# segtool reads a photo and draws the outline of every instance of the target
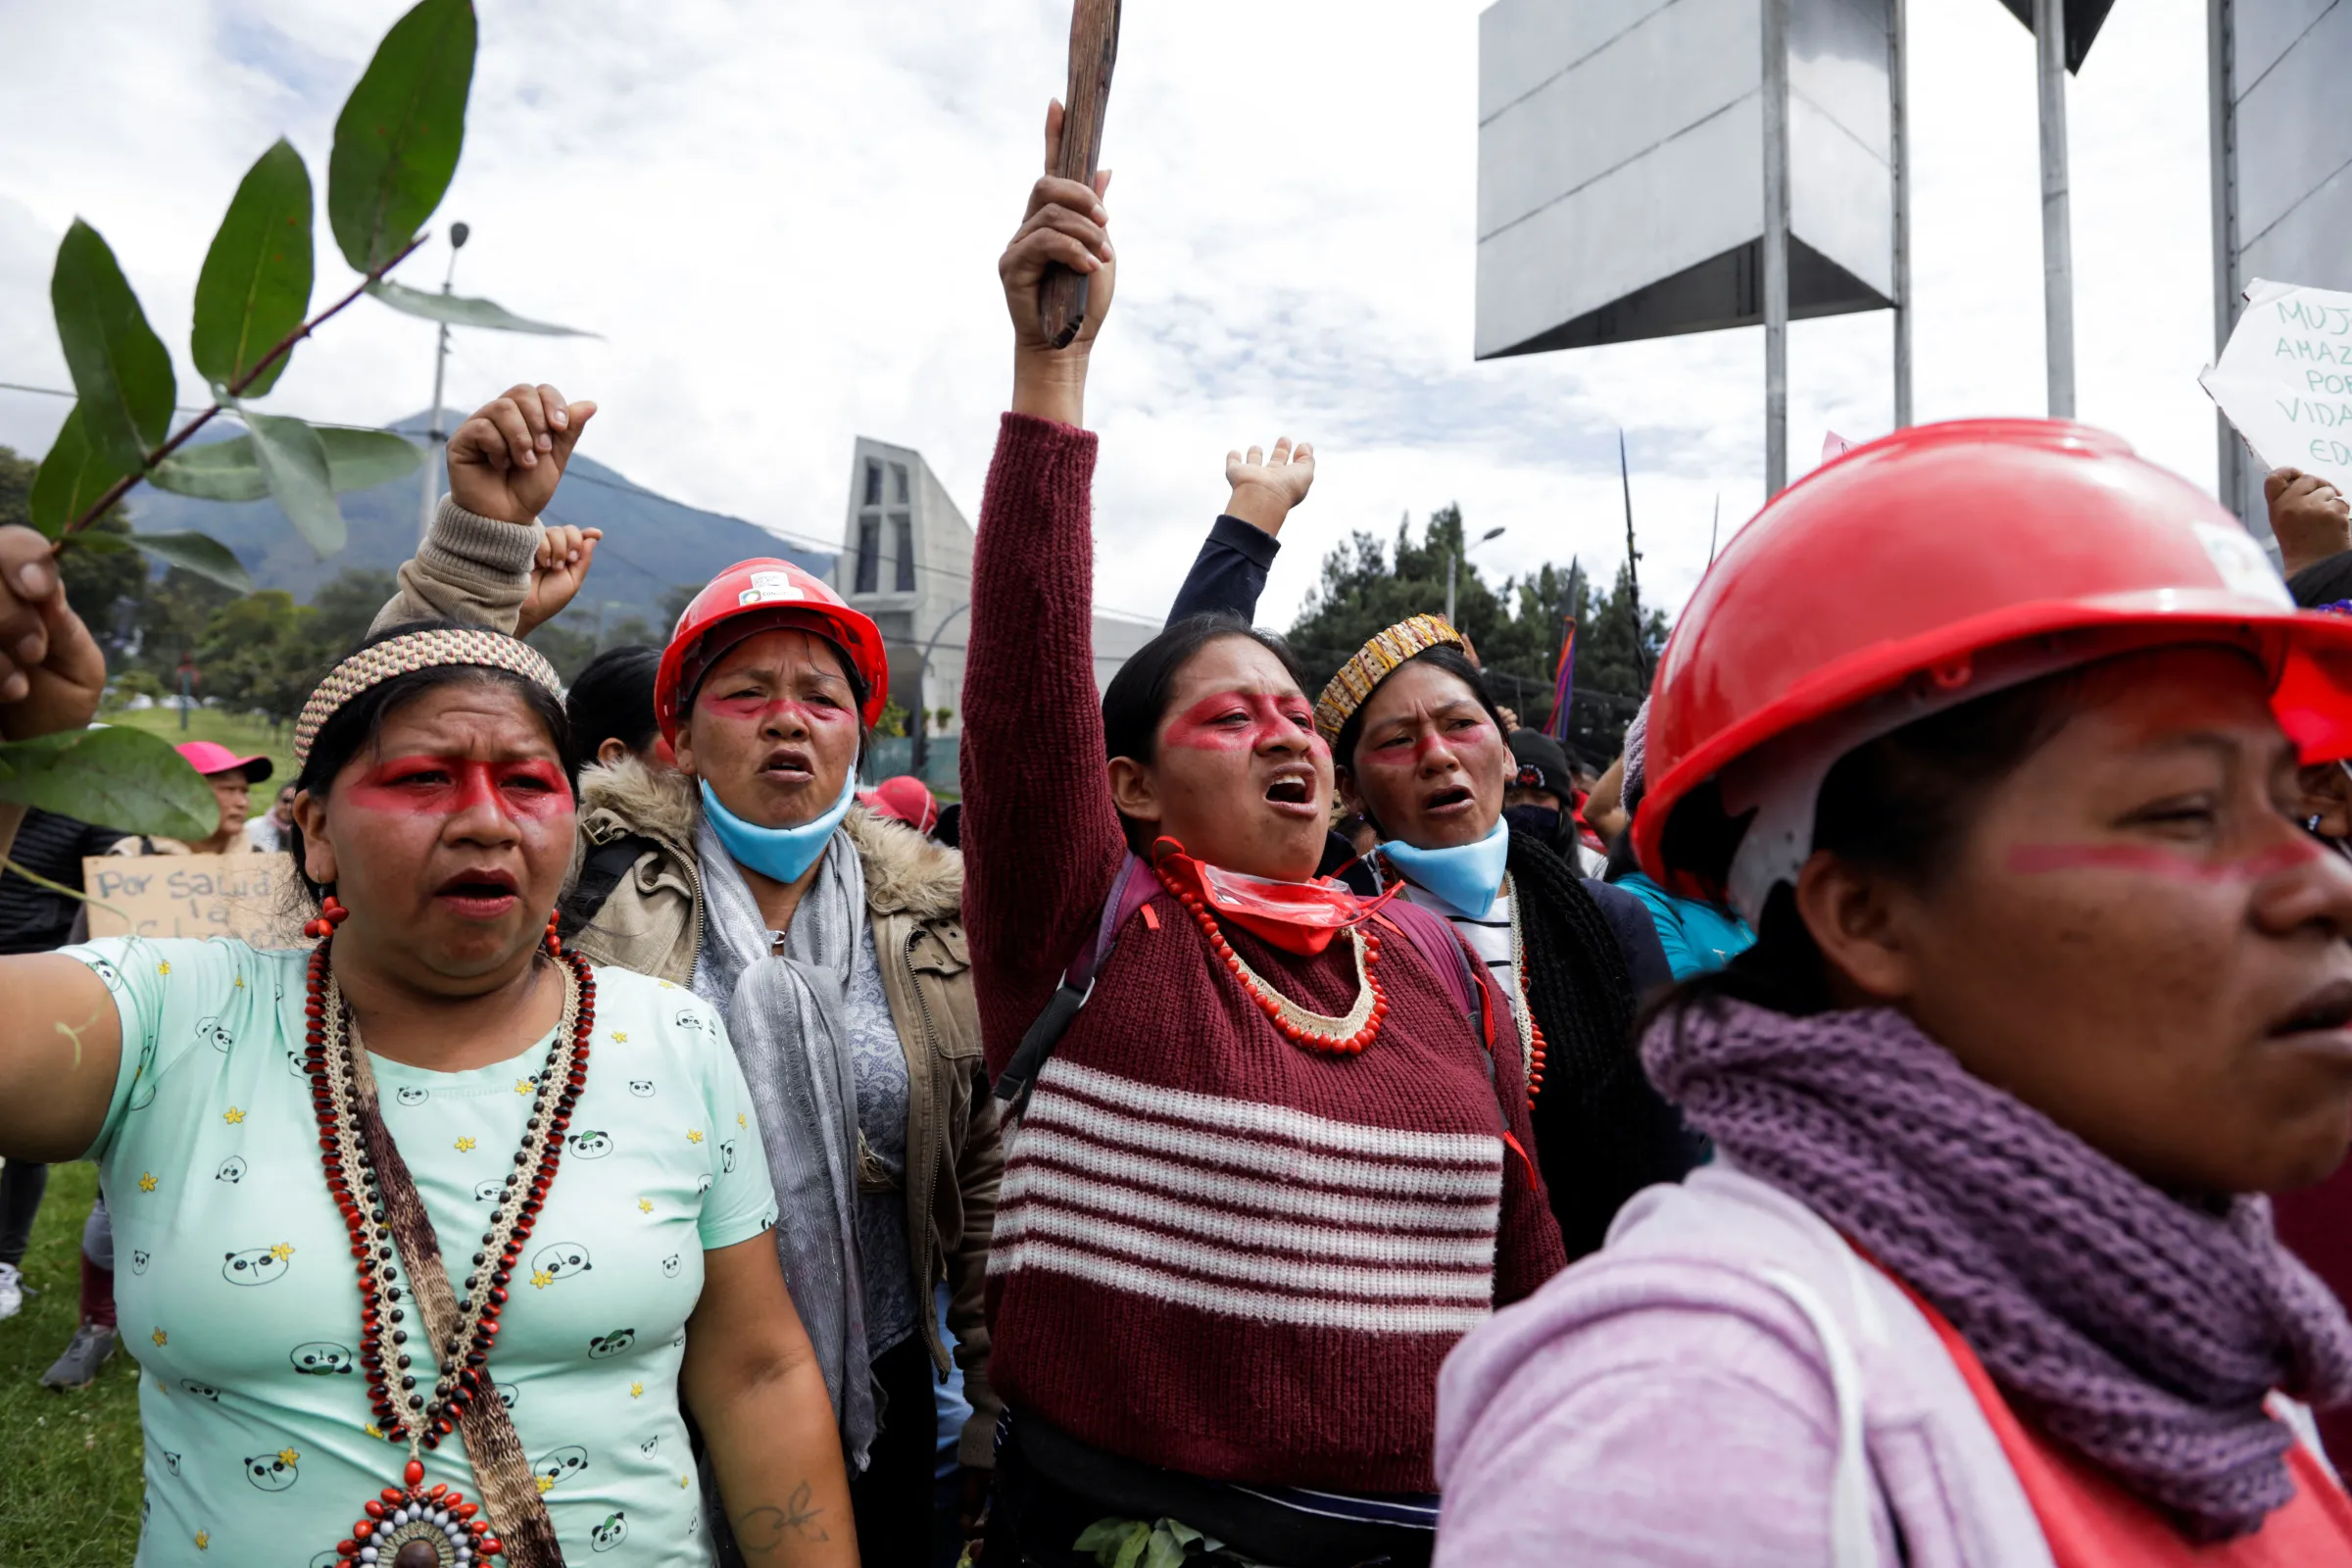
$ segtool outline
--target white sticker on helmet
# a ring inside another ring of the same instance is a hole
[[[2282,609],[2293,609],[2291,596],[2268,555],[2250,535],[2238,528],[2221,524],[2193,522],[2195,535],[2228,589],[2274,604]]]
[[[738,594],[739,607],[760,603],[801,601],[809,597],[805,590],[793,584],[785,573],[771,571],[754,571],[750,577],[752,587]]]

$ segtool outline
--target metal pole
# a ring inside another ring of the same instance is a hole
[[[1890,88],[1890,134],[1893,234],[1892,239],[1894,426],[1901,429],[1914,423],[1912,359],[1911,262],[1907,120],[1907,0],[1890,0],[1889,80]]]
[[[2240,286],[2237,276],[2236,209],[2236,148],[2233,79],[2233,0],[2208,0],[2210,154],[2212,188],[2213,266],[2215,320],[2214,357],[2218,361],[2234,326],[2240,303]],[[2217,495],[2259,538],[2268,534],[2267,508],[2256,511],[2245,504],[2242,448],[2227,417],[2216,412],[2218,441]]]
[[[443,444],[442,408],[446,359],[450,343],[450,326],[445,321],[438,325],[432,405],[429,416],[426,453],[422,469],[418,534],[419,542],[428,536],[436,507],[440,469],[440,451]],[[469,233],[468,225],[461,221],[451,225],[451,252],[441,291],[444,296],[452,294],[455,262]]]
[[[418,535],[420,541],[428,535],[436,508],[439,471],[439,453],[444,441],[442,425],[442,406],[445,367],[449,343],[449,326],[444,322],[438,326],[433,392],[425,459],[422,468]],[[449,286],[445,283],[443,293],[449,293]]]
[[[1455,605],[1458,565],[1456,553],[1448,549],[1446,553],[1446,593],[1445,618],[1449,626],[1454,623]]]
[[[1788,287],[1788,247],[1789,215],[1788,104],[1788,0],[1764,0],[1762,14],[1762,53],[1763,224],[1761,265],[1766,365],[1766,483],[1768,496],[1779,492],[1788,482],[1787,432]]]
[[[2065,29],[2062,0],[2034,0],[2034,14],[2037,60],[2045,299],[2045,349],[2048,414],[2052,418],[2073,418],[2076,409],[2068,160],[2066,136]]]

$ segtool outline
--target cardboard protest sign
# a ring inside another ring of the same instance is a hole
[[[277,853],[213,856],[93,857],[83,860],[84,889],[90,899],[89,925],[93,938],[133,934],[156,938],[234,937],[261,949],[302,946],[302,918],[288,899],[295,875],[290,855]]]
[[[2341,490],[2352,491],[2352,294],[2256,280],[2245,289],[2246,307],[2218,363],[2201,373],[2200,382],[2266,466],[2294,467],[2321,476]]]

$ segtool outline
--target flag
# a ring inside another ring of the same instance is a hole
[[[1568,716],[1574,690],[1574,658],[1577,624],[1573,617],[1563,617],[1564,632],[1562,648],[1555,673],[1555,687],[1553,705],[1546,726],[1546,733],[1565,746],[1568,738]]]

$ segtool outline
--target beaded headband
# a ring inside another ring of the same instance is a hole
[[[1315,706],[1315,723],[1326,740],[1335,746],[1348,720],[1383,680],[1404,662],[1434,647],[1464,647],[1462,636],[1442,616],[1420,613],[1380,631],[1341,667],[1319,696]]]
[[[372,645],[347,658],[323,678],[306,701],[294,729],[293,754],[298,770],[305,765],[317,734],[340,709],[355,698],[391,678],[422,669],[454,665],[480,665],[516,674],[559,696],[563,687],[553,666],[539,652],[512,636],[485,628],[444,628],[409,633]]]

